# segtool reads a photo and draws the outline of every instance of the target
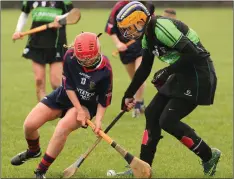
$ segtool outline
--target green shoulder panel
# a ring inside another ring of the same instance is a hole
[[[66,0],[64,0],[64,4],[67,5],[72,4],[72,1]]]
[[[147,40],[146,39],[146,35],[144,35],[142,41],[142,49],[148,49]]]
[[[183,35],[177,28],[173,23],[171,20],[167,19],[158,19],[156,24],[155,31],[156,36],[159,41],[160,41],[165,45],[173,48],[179,41],[182,37]]]
[[[192,29],[190,28],[187,34],[185,35],[195,44],[197,44],[200,40],[197,33]]]

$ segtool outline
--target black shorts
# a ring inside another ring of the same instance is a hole
[[[65,54],[66,50],[62,45],[58,45],[58,47],[56,48],[38,48],[27,46],[25,48],[22,56],[27,59],[30,59],[37,63],[42,64],[51,64],[55,62],[61,62],[63,61],[63,57]]]
[[[128,64],[134,62],[137,58],[142,56],[142,52],[141,41],[139,40],[137,41],[131,45],[130,45],[126,51],[122,52],[119,53],[121,62],[124,64]]]
[[[66,112],[70,109],[74,107],[70,101],[66,104],[61,104],[63,103],[58,102],[57,98],[59,94],[59,88],[57,88],[57,89],[53,91],[53,92],[46,96],[41,100],[42,103],[49,107],[49,108],[62,110],[62,115],[59,117],[61,118],[65,116]],[[82,101],[80,101],[80,104],[88,109],[91,119],[96,115],[97,108],[93,106],[90,106],[86,104]]]

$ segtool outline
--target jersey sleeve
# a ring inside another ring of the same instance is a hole
[[[63,86],[65,90],[75,90],[75,86],[72,80],[71,72],[69,66],[69,60],[71,59],[68,59],[69,54],[68,56],[67,53],[66,53],[64,57],[63,66],[63,75],[62,80],[63,82]]]
[[[110,73],[107,77],[102,80],[99,86],[99,92],[98,103],[102,105],[104,107],[108,107],[111,103],[112,97],[113,81],[112,71],[110,71]]]
[[[113,7],[109,17],[105,28],[105,32],[109,34],[109,35],[116,34],[118,29],[116,19],[116,17],[118,13],[125,4],[126,6],[127,2],[125,1],[120,1],[122,2],[117,2],[114,7]]]
[[[166,46],[173,48],[179,51],[179,52],[184,48],[187,43],[189,43],[189,39],[185,36],[183,35],[181,31],[179,31],[172,21],[168,19],[158,19],[156,24],[155,31],[156,36],[159,41]]]
[[[25,0],[24,0],[22,4],[22,6],[21,11],[26,13],[27,14],[31,13],[30,12],[30,8],[29,1]]]
[[[63,13],[64,14],[68,12],[73,9],[73,6],[72,1],[66,0],[63,1],[64,6]]]

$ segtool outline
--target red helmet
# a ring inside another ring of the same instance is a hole
[[[98,40],[99,34],[98,36],[94,33],[88,32],[84,32],[76,36],[74,44],[74,54],[77,58],[78,59],[78,63],[86,67],[91,67],[97,64],[101,61],[101,54],[100,45],[99,38]]]

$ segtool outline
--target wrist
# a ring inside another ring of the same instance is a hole
[[[80,111],[84,109],[80,106],[77,106],[76,109],[78,111]]]

